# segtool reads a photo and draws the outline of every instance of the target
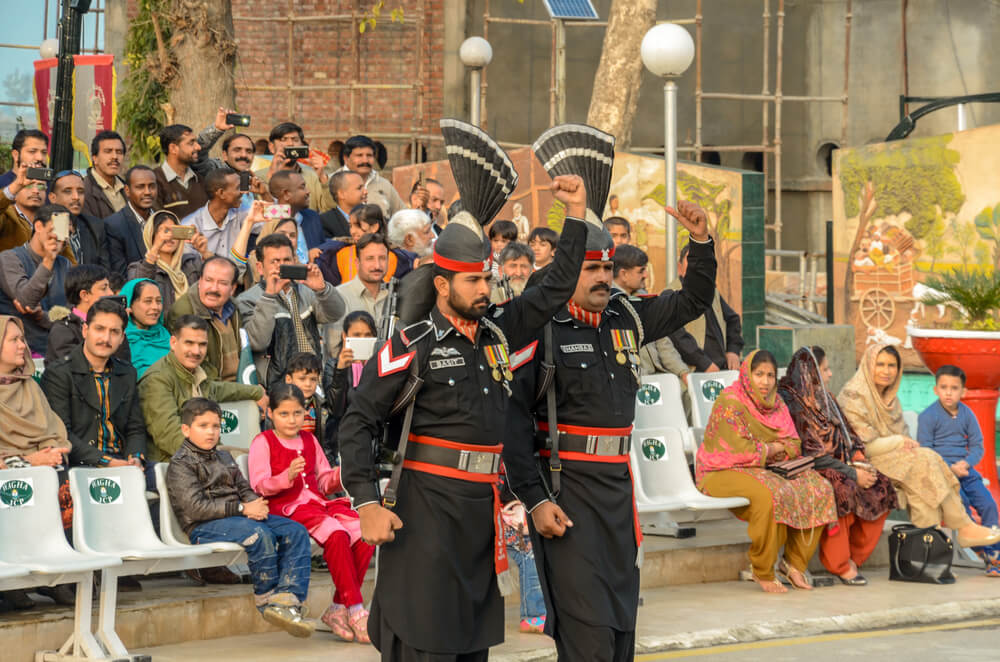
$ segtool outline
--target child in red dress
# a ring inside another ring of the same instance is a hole
[[[367,630],[368,613],[365,609],[360,590],[375,548],[361,540],[359,517],[346,497],[329,500],[324,495],[342,490],[340,467],[331,467],[315,436],[304,429],[305,399],[301,390],[293,384],[282,383],[274,386],[269,393],[269,411],[274,429],[263,432],[253,440],[249,454],[250,483],[256,492],[268,499],[270,513],[290,518],[304,525],[313,539],[322,546],[335,589],[332,603],[321,618],[337,636],[347,641],[370,642]]]

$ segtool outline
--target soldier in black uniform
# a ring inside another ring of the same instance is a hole
[[[503,641],[503,603],[496,583],[507,575],[496,482],[510,391],[509,343],[524,345],[569,299],[576,284],[585,249],[586,225],[582,220],[567,219],[553,266],[541,283],[502,307],[489,307],[490,279],[489,244],[475,218],[466,211],[450,221],[435,243],[434,264],[405,277],[403,285],[432,269],[435,304],[424,319],[396,332],[365,369],[358,391],[340,426],[344,484],[360,514],[363,539],[382,546],[368,632],[384,660],[434,662],[487,660],[488,648]],[[380,500],[371,444],[412,374],[424,380],[409,412],[389,420],[391,439],[399,439],[410,418],[398,490]],[[560,177],[553,182],[553,195],[566,205],[570,217],[584,218],[586,194],[580,177]],[[476,196],[456,178],[466,209],[476,209]],[[483,148],[464,150],[470,160],[481,159]],[[448,146],[450,158],[460,152]],[[452,172],[460,172],[452,158]]]
[[[511,489],[530,511],[535,555],[547,607],[546,632],[555,638],[560,661],[616,662],[633,659],[639,588],[637,557],[641,537],[635,505],[629,459],[629,445],[639,378],[638,351],[642,344],[662,337],[702,314],[712,302],[716,269],[713,243],[708,234],[705,212],[695,205],[681,201],[677,210],[667,209],[691,233],[690,265],[681,290],[648,297],[630,297],[612,286],[613,241],[607,232],[588,224],[587,253],[572,300],[553,316],[550,326],[515,354],[514,367],[533,356],[536,360],[517,370],[515,405],[504,441],[503,457]],[[541,364],[552,360],[556,371],[551,394],[537,393],[542,376]],[[557,448],[550,442],[552,422],[559,430]],[[603,209],[603,198],[599,196],[591,208]]]

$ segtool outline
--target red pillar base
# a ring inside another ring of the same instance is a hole
[[[995,437],[996,433],[996,415],[998,400],[1000,393],[997,389],[973,389],[969,388],[962,400],[974,413],[978,421],[982,431],[984,442],[984,454],[982,459],[976,467],[977,471],[988,481],[988,488],[996,502],[1000,505],[1000,487],[997,470]]]

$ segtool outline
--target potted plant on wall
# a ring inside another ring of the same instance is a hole
[[[983,432],[985,453],[977,469],[989,482],[988,486],[995,499],[1000,499],[1000,491],[997,476],[995,441],[997,405],[1000,383],[1000,279],[995,274],[967,268],[929,277],[925,283],[931,290],[921,301],[926,305],[947,306],[956,311],[951,322],[931,328],[908,325],[907,330],[914,349],[933,373],[944,364],[957,365],[967,374],[967,395],[963,400],[974,412]]]

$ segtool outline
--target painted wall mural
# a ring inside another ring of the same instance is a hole
[[[920,301],[930,290],[923,282],[930,274],[966,269],[998,273],[1000,262],[1000,124],[952,134],[882,143],[838,150],[834,163],[833,200],[836,268],[837,321],[855,325],[858,356],[869,342],[896,341],[904,347],[904,365],[911,367],[924,365],[911,347],[905,328],[910,321],[925,325],[945,320],[955,313],[948,305],[926,306]]]

